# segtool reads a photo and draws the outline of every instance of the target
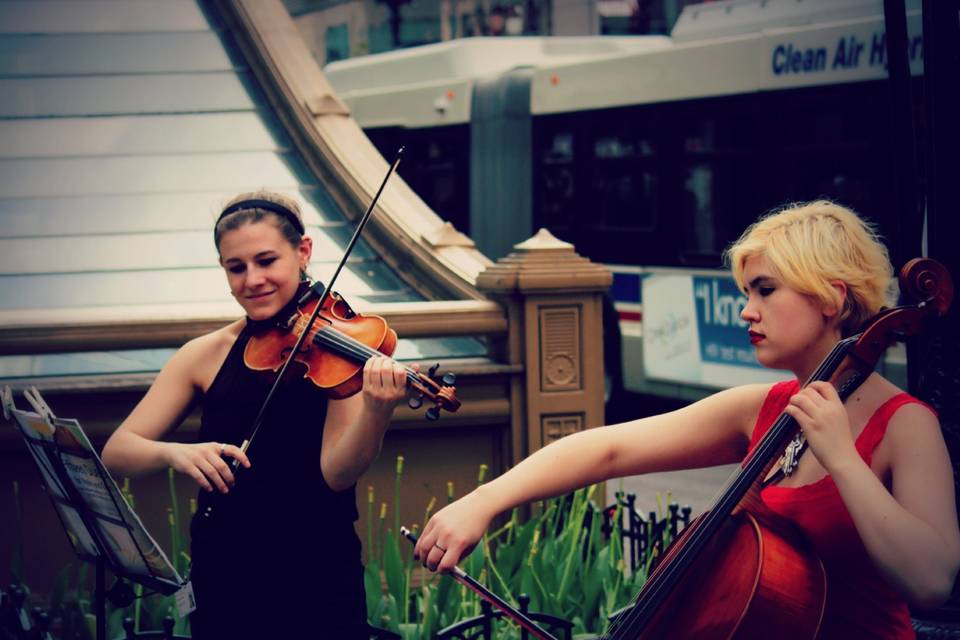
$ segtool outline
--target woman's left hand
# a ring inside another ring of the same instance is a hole
[[[822,466],[831,474],[840,466],[859,458],[851,431],[847,412],[835,388],[829,382],[817,381],[811,383],[791,398],[785,410],[787,414],[796,419],[808,441],[812,451]]]
[[[387,357],[376,357],[368,359],[364,367],[362,396],[365,408],[376,413],[388,414],[406,397],[406,370],[403,365]],[[419,368],[414,364],[414,370]]]

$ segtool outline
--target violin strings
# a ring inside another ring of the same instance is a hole
[[[653,576],[649,585],[642,589],[643,602],[637,601],[612,622],[607,633],[612,634],[625,625],[631,634],[639,633],[650,620],[654,606],[659,606],[665,596],[664,592],[675,587],[676,583],[702,549],[703,538],[712,536],[747,492],[775,452],[787,429],[796,423],[788,414],[782,414],[759,442],[747,463],[734,477],[722,494],[720,502],[707,513],[701,525],[691,532],[691,537],[678,552],[673,561],[660,572]],[[829,378],[846,355],[848,347],[856,341],[858,335],[839,341],[803,386],[813,381]],[[603,637],[614,639],[615,635],[607,635]]]
[[[330,327],[321,327],[314,336],[314,342],[323,344],[336,350],[343,355],[353,358],[358,363],[362,364],[374,357],[386,357],[384,354],[349,336]],[[412,383],[419,381],[417,374],[408,367],[404,367],[407,380]]]

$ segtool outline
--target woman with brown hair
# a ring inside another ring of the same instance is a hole
[[[355,483],[377,456],[394,408],[405,395],[405,368],[386,357],[370,359],[364,367],[362,392],[342,400],[330,399],[310,381],[294,375],[280,384],[249,457],[239,448],[273,382],[274,374],[254,371],[244,366],[243,351],[254,330],[292,312],[302,291],[313,246],[305,231],[298,203],[279,194],[264,191],[240,195],[225,206],[215,226],[214,239],[230,291],[247,316],[185,344],[162,369],[147,393],[107,442],[102,455],[111,471],[127,476],[137,476],[169,467],[192,478],[201,487],[198,514],[202,514],[214,494],[225,494],[210,517],[195,516],[191,528],[192,578],[197,608],[191,618],[192,635],[197,638],[368,637],[359,542],[352,526],[357,517]],[[198,443],[186,443],[164,440],[197,404],[203,409]],[[236,460],[243,468],[237,485],[229,463]]]

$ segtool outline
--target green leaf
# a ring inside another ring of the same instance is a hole
[[[610,575],[610,565],[607,557],[610,552],[609,547],[604,547],[599,551],[581,583],[584,599],[583,612],[595,618],[599,612],[600,597],[602,593],[602,588]]]
[[[436,602],[440,617],[438,621],[438,626],[446,624],[455,620],[456,612],[459,608],[459,591],[456,587],[455,581],[450,577],[446,575],[442,575],[437,584],[437,589]]]
[[[486,559],[484,553],[482,544],[477,544],[468,556],[462,563],[465,571],[473,577],[477,578],[482,570],[483,570],[486,563]]]
[[[376,608],[383,595],[383,591],[380,574],[380,568],[376,562],[368,562],[364,569],[364,585],[367,607],[367,611],[372,613]]]
[[[394,597],[396,601],[403,601],[405,590],[405,581],[404,568],[396,536],[388,534],[384,540],[384,571],[389,593]]]
[[[50,598],[50,613],[51,617],[61,614],[64,601],[68,591],[70,581],[73,571],[73,563],[71,562],[64,566],[58,573],[54,580]]]
[[[527,568],[521,575],[520,593],[530,596],[530,611],[542,611],[544,608],[545,595],[542,590],[540,585],[535,578],[533,568]]]
[[[122,624],[123,620],[126,616],[126,611],[125,607],[120,609],[115,609],[109,614],[106,627],[108,638],[119,638],[124,637],[124,632]]]
[[[23,552],[23,522],[21,506],[19,485],[18,481],[14,480],[13,485],[14,508],[16,527],[16,536],[14,546],[11,557],[10,572],[14,582],[21,584],[25,583]]]
[[[381,619],[387,623],[386,628],[398,633],[399,633],[399,629],[400,619],[397,601],[393,595],[388,593],[384,598],[384,609]]]
[[[96,633],[96,616],[92,613],[84,613],[83,618],[84,625],[84,629],[86,633],[88,638],[94,638]]]

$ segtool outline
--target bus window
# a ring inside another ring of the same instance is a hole
[[[541,203],[538,219],[535,226],[543,226],[554,230],[571,227],[575,210],[574,167],[574,133],[568,130],[559,130],[550,135],[541,154],[541,169],[539,173],[538,196]]]
[[[744,108],[736,99],[718,99],[689,104],[682,109],[676,121],[680,123],[677,144],[682,145],[680,176],[673,208],[681,222],[682,246],[677,261],[690,265],[716,268],[720,266],[723,249],[735,238],[731,236],[745,226],[744,220],[750,213],[755,181],[752,168],[755,158],[753,125]]]
[[[709,164],[702,163],[687,168],[687,175],[678,205],[679,213],[684,220],[684,247],[686,252],[701,255],[716,254],[716,231],[713,213],[714,209],[713,198],[713,171]]]
[[[646,137],[637,137],[628,127],[624,132],[602,132],[593,139],[592,159],[589,169],[590,180],[587,187],[594,214],[586,218],[588,226],[610,233],[629,231],[651,232],[656,227],[656,214],[658,207],[658,183],[654,155],[654,143]]]
[[[398,172],[411,187],[438,215],[454,224],[460,230],[469,235],[469,130],[467,125],[452,125],[419,130],[394,127],[366,130],[370,139],[385,158],[392,159],[401,146],[405,146],[405,160],[399,165]]]
[[[779,92],[769,96],[766,127],[775,127],[777,122],[790,121],[790,126],[777,129],[780,134],[769,153],[767,184],[777,197],[770,199],[781,202],[813,199],[823,197],[832,199],[863,213],[880,225],[881,234],[889,234],[895,214],[892,210],[894,177],[889,173],[893,164],[886,141],[876,133],[885,129],[888,111],[885,87],[880,82]]]

